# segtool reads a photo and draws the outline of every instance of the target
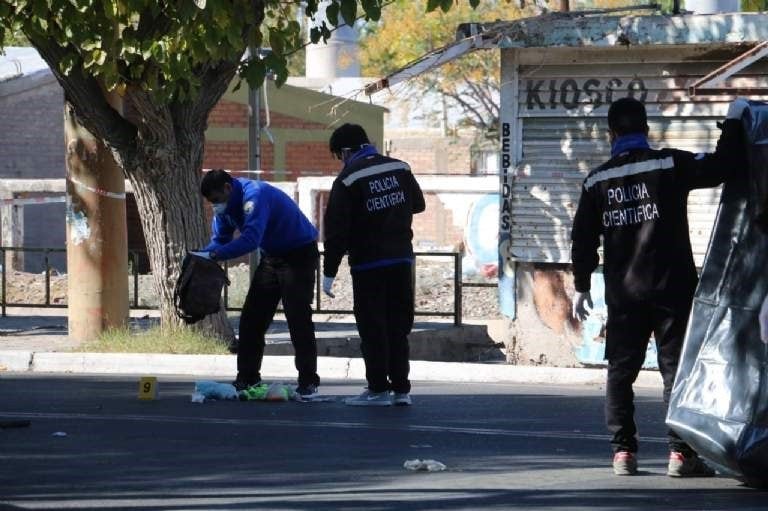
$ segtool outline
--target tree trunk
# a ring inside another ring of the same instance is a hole
[[[200,64],[198,68],[200,84],[196,97],[181,103],[173,101],[168,103],[156,93],[139,85],[130,85],[120,93],[122,106],[119,112],[108,103],[105,87],[83,69],[76,66],[66,75],[61,72],[60,62],[72,55],[70,48],[61,46],[52,38],[32,37],[31,41],[46,61],[72,104],[82,125],[108,147],[132,184],[140,214],[153,274],[153,281],[158,295],[162,323],[168,326],[181,325],[173,304],[173,292],[180,269],[181,260],[187,251],[202,247],[207,241],[207,229],[204,222],[203,202],[199,190],[204,144],[204,133],[208,115],[225,92],[236,72],[243,52],[234,53],[231,59]],[[224,312],[220,311],[197,325],[229,343],[235,337]],[[259,15],[256,26],[262,24],[264,4],[255,1],[254,8]]]
[[[185,133],[186,140],[155,140],[141,142],[134,158],[124,160],[123,164],[133,188],[142,223],[153,274],[153,282],[159,297],[161,321],[164,326],[181,326],[181,320],[177,317],[173,302],[173,290],[180,271],[181,261],[187,251],[201,248],[208,243],[208,230],[204,221],[203,201],[199,188],[204,142],[204,137],[201,129],[199,133]],[[234,339],[234,334],[223,309],[219,313],[209,316],[197,326],[231,344]]]

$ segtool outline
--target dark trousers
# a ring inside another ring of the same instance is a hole
[[[298,382],[300,386],[319,385],[319,378],[317,374],[317,351],[311,304],[313,300],[316,270],[319,256],[316,243],[280,257],[264,256],[255,273],[245,300],[239,324],[239,340],[237,361],[238,369],[238,380],[247,383],[255,383],[261,380],[260,371],[265,345],[265,335],[272,321],[279,302],[281,299],[295,353],[295,365],[298,372]]]
[[[383,392],[389,390],[399,393],[410,393],[409,368],[409,349],[408,336],[414,323],[414,295],[413,266],[406,263],[352,273],[354,300],[354,312],[361,341],[361,350],[365,362],[368,387],[371,392]]]
[[[676,373],[691,305],[689,301],[677,306],[663,306],[649,303],[637,304],[623,308],[609,307],[606,331],[606,356],[608,367],[605,412],[607,427],[613,436],[611,442],[614,452],[621,451],[636,452],[638,448],[636,424],[634,420],[633,385],[645,359],[650,336],[653,332],[656,341],[658,365],[663,379],[663,403],[668,404]],[[690,449],[673,430],[667,431],[670,450],[691,453]]]

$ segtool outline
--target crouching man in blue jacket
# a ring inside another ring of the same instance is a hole
[[[282,301],[295,354],[295,364],[298,371],[297,393],[306,396],[316,393],[318,385],[316,341],[311,306],[319,257],[317,242],[318,232],[290,197],[280,190],[264,182],[232,177],[226,171],[217,169],[208,172],[201,181],[201,194],[212,204],[214,212],[211,243],[205,248],[212,260],[221,261],[234,259],[257,250],[262,254],[245,300],[239,324],[238,373],[234,384],[238,391],[261,382],[260,371],[265,345],[265,334],[272,321],[279,301]],[[234,230],[240,231],[239,238],[233,239]]]

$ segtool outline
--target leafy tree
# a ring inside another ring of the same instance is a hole
[[[105,144],[132,184],[139,209],[164,324],[176,322],[171,295],[184,251],[202,246],[208,239],[202,200],[197,189],[203,157],[204,135],[209,113],[237,75],[253,86],[261,85],[268,69],[274,72],[278,86],[287,79],[286,56],[304,44],[294,9],[302,4],[310,17],[318,11],[320,0],[0,0],[0,41],[6,42],[9,34],[22,34],[47,62],[64,91],[68,108],[72,109],[79,123]],[[373,22],[380,18],[383,0],[331,0],[325,5],[330,22],[361,17]],[[271,47],[272,52],[263,57],[242,58],[247,47]],[[332,27],[324,25],[311,31],[313,42],[330,37]],[[221,315],[210,325],[224,336],[232,335]],[[450,9],[455,0],[430,0],[430,7]],[[122,108],[110,106],[119,102]]]
[[[6,31],[0,43],[0,48],[4,46],[29,46],[29,43],[24,35],[19,32],[10,31]]]
[[[460,4],[447,11],[434,9],[427,15],[422,14],[426,8],[434,7],[435,2],[424,0],[396,0],[396,7],[382,20],[368,24],[361,42],[361,62],[364,76],[382,76],[401,68],[417,58],[454,40],[457,25],[467,22],[489,22],[514,19],[523,16],[518,1],[502,0],[488,0],[474,9],[468,4]],[[482,132],[487,132],[497,125],[499,114],[499,96],[500,84],[498,51],[477,51],[421,75],[410,90],[414,97],[419,97],[424,90],[434,91],[443,95],[451,107],[458,108],[462,115],[462,125],[478,128]]]
[[[438,2],[431,0],[395,0],[396,8],[380,21],[367,23],[361,43],[361,62],[364,76],[384,76],[405,66],[417,58],[454,40],[456,28],[462,23],[504,21],[540,14],[545,10],[559,8],[558,2],[539,0],[486,0],[474,8],[468,4],[460,4],[449,10],[436,10]],[[450,107],[458,108],[462,115],[462,125],[477,128],[483,134],[493,136],[498,121],[500,84],[498,51],[477,51],[423,74],[414,80],[415,87],[401,90],[400,94],[409,93],[417,100],[425,90],[438,92],[445,97]],[[575,10],[610,9],[650,3],[642,0],[572,0],[571,7]],[[660,0],[660,11],[671,12],[673,0]],[[741,0],[747,4],[756,6],[765,4],[768,0]],[[426,7],[431,12],[424,17],[422,13]],[[652,11],[644,10],[637,14],[646,14]]]
[[[759,12],[763,11],[768,10],[768,0],[741,0],[741,10],[748,12]]]

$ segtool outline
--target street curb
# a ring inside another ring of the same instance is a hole
[[[236,371],[236,357],[232,355],[183,355],[161,354],[105,353],[76,353],[13,351],[0,351],[0,372],[72,373],[89,374],[129,374],[207,376],[216,375],[234,375]],[[606,382],[606,369],[569,368],[452,362],[411,361],[410,378],[415,381],[434,381],[480,383],[505,383],[561,385],[600,385]],[[318,372],[322,379],[342,379],[365,380],[365,368],[362,358],[318,357]],[[262,365],[265,378],[277,378],[296,379],[296,372],[293,356],[265,356]],[[662,384],[658,371],[642,371],[636,382],[636,386],[661,388]]]
[[[30,369],[29,365],[33,355],[33,352],[29,351],[15,351],[0,351],[0,372],[20,372],[27,371]]]

